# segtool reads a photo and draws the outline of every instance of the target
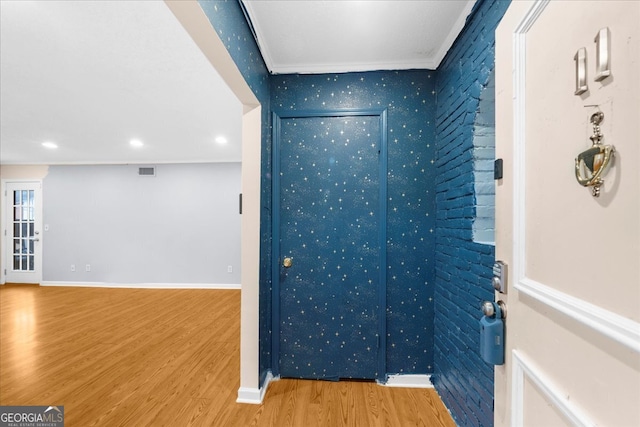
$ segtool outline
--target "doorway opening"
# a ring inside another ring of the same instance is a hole
[[[387,175],[386,146],[386,111],[364,111],[313,113],[298,112],[293,115],[274,115],[273,249],[272,277],[273,289],[273,366],[276,375],[295,378],[337,378],[382,379],[385,374],[385,340],[380,338],[386,336],[386,179]]]

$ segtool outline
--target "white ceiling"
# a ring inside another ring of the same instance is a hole
[[[252,23],[264,58],[270,71],[274,73],[313,73],[408,69],[436,69],[462,28],[476,0],[378,0],[362,1],[310,0],[298,1],[276,0],[242,0]]]
[[[163,1],[2,1],[0,5],[0,164],[69,164],[240,161],[242,106]],[[141,139],[145,146],[136,149],[128,145],[131,138]],[[41,144],[46,141],[57,143],[58,149],[46,149]],[[226,146],[214,142],[217,136],[227,137]]]
[[[163,1],[0,1],[0,164],[91,164],[241,161],[241,105]],[[267,66],[273,73],[311,73],[364,71],[386,69],[436,68],[462,28],[475,0],[376,0],[370,1],[300,0],[296,1],[242,0],[252,21]],[[130,147],[129,140],[136,138],[145,144],[140,148]],[[58,149],[48,149],[41,145],[47,141],[57,143]],[[217,136],[227,137],[227,145],[216,144]]]

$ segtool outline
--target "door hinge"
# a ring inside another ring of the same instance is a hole
[[[377,347],[379,350],[380,346],[380,336],[378,333],[377,338]]]

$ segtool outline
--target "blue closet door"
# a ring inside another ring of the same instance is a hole
[[[372,379],[378,377],[380,318],[385,313],[380,309],[382,248],[384,235],[380,230],[384,225],[380,191],[381,151],[381,116],[282,118],[279,124],[279,192],[280,210],[279,233],[279,329],[279,374],[284,377],[327,379],[351,378]],[[286,257],[292,261],[288,269],[283,264]]]

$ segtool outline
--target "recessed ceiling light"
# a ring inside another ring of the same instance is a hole
[[[222,136],[219,136],[215,138],[215,142],[222,145],[227,143],[228,142],[226,138]]]
[[[141,140],[137,139],[131,139],[130,141],[130,145],[133,147],[138,148],[142,147],[144,144]]]
[[[58,145],[56,143],[48,141],[42,143],[42,146],[49,149],[54,149],[58,148]]]

